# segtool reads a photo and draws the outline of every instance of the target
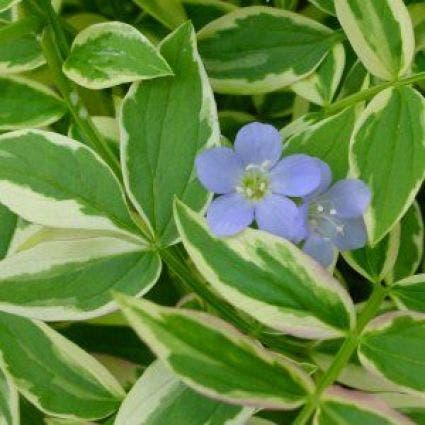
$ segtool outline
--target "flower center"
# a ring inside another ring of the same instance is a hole
[[[241,179],[239,184],[237,187],[237,191],[243,195],[247,199],[251,201],[258,201],[262,199],[269,193],[270,185],[270,179],[269,174],[265,166],[261,165],[261,166],[251,164],[246,167],[245,172]]]
[[[322,204],[318,202],[314,202],[310,204],[308,211],[308,219],[310,228],[317,233],[321,234],[323,237],[328,238],[330,237],[329,233],[329,228],[324,224],[327,222],[332,225],[335,229],[337,233],[343,234],[345,230],[344,225],[338,222],[338,220],[334,217],[337,213],[336,209],[331,206]]]

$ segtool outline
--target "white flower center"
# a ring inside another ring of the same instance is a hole
[[[261,200],[269,193],[270,185],[270,178],[268,170],[270,162],[266,161],[262,165],[250,164],[247,166],[238,186],[236,187],[237,192],[241,193],[244,197],[250,201],[256,202]]]

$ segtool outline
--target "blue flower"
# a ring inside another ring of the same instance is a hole
[[[259,123],[251,123],[241,128],[237,135],[234,146],[234,150],[226,147],[216,147],[203,152],[196,158],[196,167],[199,180],[210,191],[220,195],[211,204],[207,212],[207,221],[213,233],[218,236],[228,236],[238,233],[247,227],[255,220],[259,228],[291,240],[298,240],[303,230],[302,216],[298,207],[288,196],[303,198],[317,189],[321,180],[320,166],[317,160],[306,155],[292,155],[280,160],[282,152],[282,143],[280,134],[273,126]]]
[[[318,160],[322,171],[322,180],[318,189],[312,194],[305,198],[301,210],[304,216],[304,235],[302,239],[305,239],[303,250],[327,268],[332,264],[334,257],[334,250],[345,251],[357,249],[366,245],[367,237],[363,216],[370,203],[372,193],[365,183],[357,179],[345,179],[337,182],[331,186],[332,174],[328,165],[322,161]]]

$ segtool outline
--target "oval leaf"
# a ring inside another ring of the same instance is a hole
[[[238,404],[269,408],[293,408],[302,404],[313,385],[309,376],[291,360],[286,360],[283,356],[275,357],[261,348],[225,322],[210,315],[189,310],[160,307],[150,302],[117,294],[116,299],[132,327],[154,352],[163,361],[189,386],[215,399]]]
[[[65,104],[55,93],[45,86],[25,78],[19,77],[3,77],[0,77],[0,130],[8,130],[31,127],[40,127],[47,126],[61,118],[66,111]]]
[[[284,145],[284,149],[285,155],[304,153],[319,158],[327,163],[331,168],[334,180],[344,179],[347,175],[349,166],[348,161],[350,140],[357,116],[355,106],[338,114],[311,124],[307,125],[306,128],[296,132]]]
[[[407,9],[402,0],[375,0],[371,1],[357,0],[335,0],[335,5],[337,16],[354,50],[369,72],[382,79],[392,81],[405,74],[410,70],[414,54],[414,36],[412,23]]]
[[[113,231],[131,235],[138,234],[138,230],[133,222],[127,209],[123,192],[118,181],[107,165],[91,150],[82,144],[55,133],[33,130],[23,130],[5,134],[0,136],[0,201],[26,220],[51,227],[88,229]]]
[[[198,211],[203,209],[210,196],[196,178],[193,170],[195,157],[199,149],[219,143],[218,120],[214,98],[196,49],[196,38],[191,24],[185,24],[175,31],[162,43],[160,51],[172,67],[175,74],[173,78],[149,81],[133,85],[124,101],[120,118],[121,136],[121,156],[124,178],[129,195],[140,214],[147,218],[158,240],[164,245],[174,243],[177,238],[177,232],[173,221],[172,208],[174,196],[178,196]]]
[[[117,415],[114,425],[138,425],[142,424],[157,425],[164,425],[172,416],[174,425],[191,425],[220,424],[245,425],[247,420],[251,417],[255,409],[226,404],[206,397],[192,390],[180,381],[166,365],[157,360],[149,366],[131,390],[124,401]]]
[[[312,425],[329,425],[333,424],[344,425],[415,425],[412,421],[388,406],[377,397],[364,393],[344,389],[340,387],[332,387],[323,395]]]
[[[96,419],[106,417],[116,410],[125,394],[119,384],[107,370],[91,356],[77,346],[43,323],[5,313],[0,311],[0,348],[2,365],[13,379],[20,393],[45,413],[60,417],[80,419]]]
[[[381,91],[370,103],[357,122],[351,144],[350,161],[351,175],[365,181],[372,190],[372,199],[371,206],[366,213],[365,220],[368,230],[370,242],[376,244],[385,236],[407,211],[414,200],[425,176],[425,102],[421,94],[409,86]]]
[[[384,377],[399,387],[402,391],[416,393],[423,396],[425,392],[425,315],[400,312],[396,313],[388,313],[380,316],[369,324],[362,335],[358,350],[359,358],[361,362],[368,370]]]
[[[342,77],[345,65],[345,51],[343,45],[339,43],[335,45],[333,49],[328,54],[324,60],[314,72],[307,77],[297,82],[291,86],[293,91],[313,103],[320,105],[328,105],[332,100],[337,90]]]
[[[394,265],[399,251],[400,239],[400,226],[398,223],[389,234],[376,245],[372,247],[368,245],[362,248],[352,251],[344,252],[343,257],[352,268],[371,282],[377,283],[381,282]]]
[[[396,261],[390,273],[386,276],[386,280],[390,283],[408,277],[415,273],[419,266],[423,255],[424,237],[424,225],[420,209],[418,203],[415,201],[401,221],[400,245]]]
[[[411,310],[425,313],[425,274],[418,274],[420,275],[411,276],[397,282],[391,288],[391,297],[395,300],[398,307],[404,310]]]
[[[181,202],[177,202],[175,212],[177,225],[184,245],[199,271],[204,277],[226,300],[264,324],[280,331],[304,338],[323,339],[341,336],[353,326],[355,320],[353,304],[347,293],[329,273],[291,243],[283,239],[264,232],[248,229],[233,238],[218,239],[212,235],[202,217],[191,210]]]
[[[132,26],[121,22],[106,22],[92,25],[78,34],[73,43],[71,52],[63,66],[64,73],[71,79],[82,86],[93,89],[101,89],[125,83],[164,76],[173,74],[170,67],[147,38]]]
[[[312,20],[288,11],[267,7],[256,6],[240,8],[208,24],[198,33],[199,50],[215,91],[222,93],[249,94],[265,93],[294,83],[307,76],[317,68],[340,37],[337,33],[333,33],[330,29]]]
[[[40,243],[35,246],[8,257],[0,262],[0,310],[46,321],[81,320],[104,315],[116,309],[115,303],[111,299],[111,290],[118,290],[127,294],[141,296],[151,288],[158,278],[161,270],[161,264],[158,254],[148,251],[139,245],[110,237],[83,232],[59,232],[55,238],[50,234],[50,241]]]

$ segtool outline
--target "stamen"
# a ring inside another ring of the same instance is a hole
[[[324,212],[324,207],[322,205],[318,204],[317,207],[317,211],[321,213]]]
[[[344,231],[344,226],[342,225],[337,225],[336,227],[336,231],[339,233],[343,233]]]
[[[336,209],[335,208],[331,208],[329,213],[331,214],[329,215],[336,215],[337,213]]]

